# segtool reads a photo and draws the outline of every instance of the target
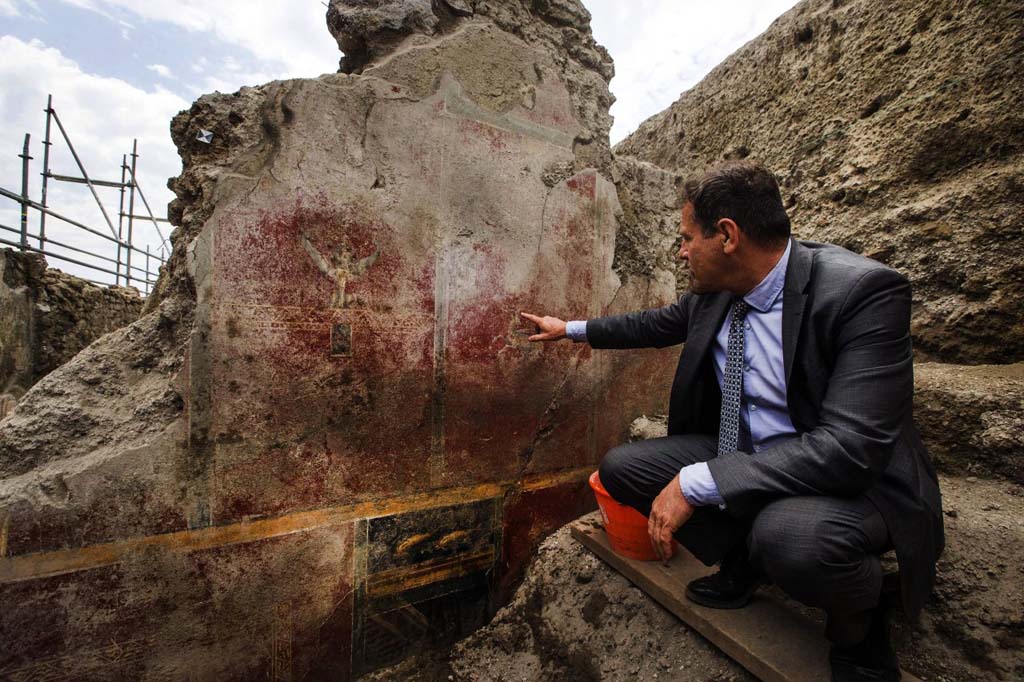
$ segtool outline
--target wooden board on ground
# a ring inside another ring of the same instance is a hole
[[[602,526],[599,511],[579,519],[571,525],[571,533],[576,539],[675,615],[764,682],[819,682],[830,679],[828,660],[828,645],[818,624],[768,595],[757,592],[748,607],[734,610],[711,609],[689,602],[684,594],[687,583],[712,571],[683,549],[666,565],[658,561],[637,561],[620,556],[612,550]],[[917,678],[904,672],[902,682],[920,682]]]

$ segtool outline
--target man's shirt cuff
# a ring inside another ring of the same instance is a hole
[[[574,342],[587,342],[586,321],[576,321],[569,321],[566,325],[566,336]]]
[[[679,483],[682,494],[693,506],[719,505],[721,507],[724,503],[707,463],[699,462],[685,467],[680,470]]]

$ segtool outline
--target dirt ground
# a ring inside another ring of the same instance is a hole
[[[380,682],[386,680],[492,682],[518,682],[580,680],[690,680],[696,682],[736,682],[756,679],[570,537],[568,527],[563,527],[544,542],[513,600],[495,616],[490,624],[454,646],[450,658],[414,659],[362,679]]]

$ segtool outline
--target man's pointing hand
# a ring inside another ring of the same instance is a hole
[[[537,326],[539,333],[530,336],[528,340],[532,342],[549,341],[556,341],[566,337],[566,322],[560,319],[548,316],[540,317],[525,312],[521,312],[521,316]]]

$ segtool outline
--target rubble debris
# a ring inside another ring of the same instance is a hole
[[[967,366],[936,363],[920,363],[915,366],[915,418],[937,467],[941,470],[953,474],[981,474],[989,478],[1006,478],[1024,486],[1024,364]]]
[[[682,679],[752,682],[756,679],[572,538],[566,525],[543,542],[514,598],[485,626],[453,648],[449,658],[414,659],[366,678],[366,682],[402,679],[411,682],[551,682],[570,679],[611,682],[635,680]],[[589,580],[579,581],[581,575],[589,576]]]

